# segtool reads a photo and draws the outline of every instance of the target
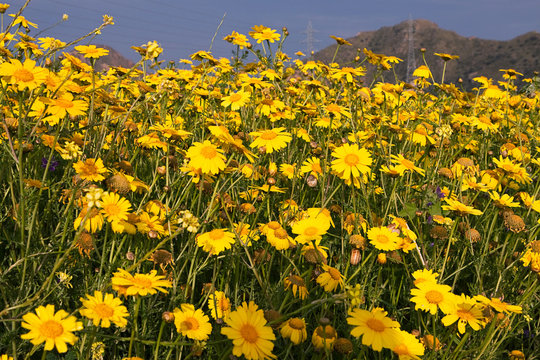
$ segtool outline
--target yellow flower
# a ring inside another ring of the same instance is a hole
[[[422,65],[416,69],[413,73],[413,76],[422,78],[427,79],[431,77],[432,77],[432,75],[428,67],[424,65]]]
[[[249,133],[250,135],[256,137],[250,145],[251,148],[257,148],[264,147],[266,153],[271,153],[286,147],[288,143],[293,139],[290,133],[286,132],[284,127],[279,127],[273,129],[263,130]]]
[[[293,344],[297,345],[305,341],[307,338],[306,324],[304,318],[291,318],[282,324],[280,330],[281,335],[285,338],[289,338]]]
[[[351,43],[344,39],[343,38],[331,35],[329,36],[336,41],[338,45],[352,45]]]
[[[296,222],[292,227],[292,232],[297,235],[295,241],[301,244],[304,244],[310,241],[316,240],[320,240],[330,227],[330,223],[327,221],[322,221],[317,217],[309,217]]]
[[[107,56],[109,54],[109,50],[103,48],[99,48],[94,45],[89,45],[87,46],[81,45],[75,47],[75,50],[84,55],[85,58],[97,59],[103,56]]]
[[[258,306],[250,300],[249,304],[244,301],[241,306],[231,313],[229,317],[225,321],[228,326],[221,329],[221,333],[229,338],[233,343],[233,355],[238,357],[242,355],[247,359],[272,359],[276,357],[272,352],[274,345],[272,341],[276,339],[271,327],[267,326],[263,311],[258,309]]]
[[[190,160],[188,166],[195,168],[201,169],[202,173],[214,175],[225,169],[226,165],[225,161],[226,159],[223,153],[223,151],[206,139],[203,143],[195,142],[188,150],[186,155]]]
[[[98,231],[103,227],[104,219],[98,208],[92,207],[93,208],[84,207],[74,222],[74,229],[78,229],[79,226],[84,222],[84,228],[87,232],[94,233]]]
[[[129,210],[131,209],[131,205],[129,201],[116,193],[104,192],[101,196],[101,213],[106,217],[109,222],[118,222],[128,219]]]
[[[417,270],[412,273],[412,275],[414,278],[414,285],[417,286],[422,283],[425,282],[437,283],[437,277],[440,275],[437,273],[433,273],[432,270],[422,269],[421,270]]]
[[[164,275],[157,275],[157,270],[153,270],[148,274],[138,274],[132,275],[126,271],[120,268],[113,275],[112,281],[113,289],[126,296],[134,295],[135,296],[145,296],[149,294],[156,294],[157,290],[163,293],[169,292],[164,288],[172,287],[170,281],[164,279]]]
[[[392,161],[396,166],[396,169],[401,173],[408,170],[412,172],[416,172],[421,175],[425,177],[425,170],[422,169],[416,166],[415,166],[413,162],[405,158],[404,158],[402,154],[398,154],[397,156],[395,155],[391,155]]]
[[[451,311],[447,312],[447,315],[441,319],[444,326],[449,326],[457,321],[458,323],[458,330],[461,334],[465,333],[467,323],[473,330],[478,331],[485,325],[483,311],[483,306],[475,300],[464,295],[456,296],[455,303],[456,301],[456,306],[452,307]]]
[[[227,249],[230,249],[232,244],[235,242],[235,235],[225,229],[213,229],[215,230],[198,235],[196,239],[198,246],[203,248],[203,250],[207,252],[211,255],[217,255]]]
[[[28,59],[22,63],[16,59],[10,59],[9,62],[5,62],[0,65],[0,76],[3,76],[8,83],[15,85],[18,90],[23,90],[27,88],[31,90],[35,89],[43,84],[47,76],[47,70],[40,67],[35,67],[36,61]]]
[[[322,267],[324,272],[319,275],[316,280],[318,284],[324,287],[324,290],[330,292],[335,290],[339,285],[339,288],[343,288],[343,282],[344,276],[336,268],[323,264]]]
[[[208,307],[211,315],[215,320],[219,319],[226,320],[231,312],[231,304],[229,298],[227,298],[224,292],[220,291],[215,291],[209,295],[208,300]]]
[[[226,96],[221,99],[221,105],[224,107],[230,107],[232,111],[235,111],[239,109],[245,105],[248,101],[250,97],[250,94],[243,91],[238,91],[238,92],[230,94],[229,96]]]
[[[280,39],[280,34],[276,33],[276,30],[265,27],[261,25],[259,26],[255,26],[251,28],[255,31],[253,31],[249,32],[249,35],[253,37],[253,38],[257,40],[257,43],[261,43],[265,40],[269,41],[270,43],[274,43],[274,41],[279,41]]]
[[[109,172],[104,166],[103,161],[99,158],[97,159],[89,158],[84,161],[79,161],[73,165],[75,170],[81,179],[95,182],[100,181],[106,179],[102,174]]]
[[[392,349],[400,343],[401,339],[399,328],[400,326],[398,322],[392,320],[386,316],[387,312],[380,308],[375,308],[371,311],[356,308],[349,312],[349,317],[346,319],[348,324],[355,326],[351,331],[351,335],[355,337],[362,337],[362,344],[372,347],[376,351],[380,351],[384,348]]]
[[[129,314],[126,307],[122,305],[122,300],[118,298],[115,298],[113,294],[103,293],[99,291],[94,291],[94,296],[86,295],[87,298],[79,298],[85,308],[80,310],[80,314],[92,320],[94,325],[109,329],[112,321],[117,326],[122,328],[127,325],[127,317]]]
[[[48,305],[44,306],[39,306],[36,310],[36,314],[30,313],[23,316],[22,327],[31,331],[20,336],[23,339],[30,340],[33,345],[38,345],[45,342],[44,351],[51,351],[55,346],[59,353],[63,353],[67,352],[67,344],[73,345],[78,339],[72,332],[82,330],[83,327],[81,322],[77,321],[76,317],[70,316],[66,311],[62,310],[55,312],[54,305]]]
[[[400,337],[400,341],[391,349],[395,354],[399,356],[399,360],[412,360],[410,359],[418,360],[420,355],[424,355],[425,348],[423,344],[413,335],[405,331],[399,330]]]
[[[370,167],[372,163],[372,160],[370,152],[364,148],[359,148],[357,144],[345,144],[333,150],[332,155],[335,159],[332,163],[331,167],[333,172],[340,178],[348,181],[361,179],[370,172]]]
[[[13,357],[6,355],[8,354],[3,354],[1,355],[0,356],[0,360],[13,360]],[[1,9],[1,5],[3,4],[0,4],[0,11]]]
[[[451,293],[451,287],[446,285],[439,284],[427,281],[425,281],[418,284],[416,288],[411,289],[411,295],[413,296],[410,300],[416,304],[415,310],[421,310],[429,312],[433,315],[437,314],[437,309],[439,308],[446,313],[450,312],[455,305],[455,295]]]
[[[499,207],[518,207],[520,206],[518,202],[514,202],[514,197],[507,194],[503,194],[502,196],[498,193],[494,191],[490,193],[490,197],[493,201],[496,206]]]
[[[308,291],[305,282],[300,276],[296,275],[290,275],[284,279],[284,287],[287,291],[290,287],[294,297],[297,297],[297,293],[298,293],[298,297],[303,300],[308,295]]]
[[[445,61],[445,62],[456,59],[459,59],[459,55],[452,55],[444,53],[435,53],[433,54],[439,57]]]
[[[447,197],[444,198],[446,199],[444,199],[448,205],[443,205],[442,208],[444,210],[450,210],[455,211],[460,215],[462,216],[468,214],[477,215],[481,215],[484,213],[483,212],[470,206],[466,205],[462,203],[457,200],[454,200]]]
[[[337,332],[332,326],[328,325],[325,326],[321,325],[316,328],[312,336],[312,343],[316,349],[320,350],[324,349],[329,350],[333,349],[333,345],[337,338]]]
[[[178,332],[191,339],[200,341],[207,340],[212,329],[208,316],[204,315],[203,311],[199,309],[195,309],[192,304],[182,304],[181,309],[175,308],[174,311],[174,323]]]
[[[397,250],[398,248],[399,235],[396,232],[392,231],[386,227],[381,226],[379,227],[374,227],[369,230],[367,236],[371,244],[375,246],[376,249],[384,251],[390,251]]]

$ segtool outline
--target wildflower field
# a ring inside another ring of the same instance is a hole
[[[395,78],[393,67],[402,60],[363,49],[351,64],[325,64],[281,52],[288,32],[255,25],[247,36],[234,32],[226,37],[234,56],[216,59],[206,50],[178,62],[160,62],[161,47],[155,41],[135,48],[141,60],[132,68],[111,67],[107,72],[96,72],[94,62],[108,51],[88,43],[115,20],[104,15],[103,24],[84,37],[67,43],[53,38],[33,37],[34,25],[17,10],[8,18],[8,5],[0,4],[4,27],[0,43],[1,168],[0,177],[0,359],[318,359],[539,359],[540,200],[538,179],[540,168],[540,79],[523,77],[516,69],[502,69],[500,79],[476,78],[478,87],[469,91],[444,82],[444,74],[432,74],[427,63],[416,69],[411,84]],[[438,54],[441,62],[456,61],[456,55]],[[364,76],[367,68],[376,69],[373,82]],[[335,37],[338,49],[350,43]]]

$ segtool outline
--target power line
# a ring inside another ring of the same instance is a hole
[[[309,20],[307,26],[306,31],[302,32],[302,33],[306,34],[306,39],[301,41],[301,43],[305,43],[306,44],[307,56],[311,57],[313,52],[314,52],[314,44],[320,40],[315,39],[313,35],[315,34],[313,33],[318,32],[318,31],[313,28],[311,20]]]
[[[410,14],[409,13],[408,26],[408,48],[407,67],[406,82],[409,83],[412,79],[412,74],[416,68],[416,64],[414,52],[414,34],[415,30],[414,23]]]

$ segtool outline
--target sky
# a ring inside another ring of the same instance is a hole
[[[308,49],[308,23],[312,26],[312,45],[315,51],[336,43],[328,36],[333,35],[345,38],[353,37],[359,32],[376,30],[384,26],[391,26],[409,19],[426,19],[437,23],[441,28],[454,31],[463,36],[497,40],[508,40],[529,31],[540,32],[540,0],[373,0],[369,1],[317,0],[306,1],[302,0],[194,0],[188,1],[176,0],[32,0],[23,13],[28,20],[37,23],[39,27],[29,35],[43,37],[49,36],[68,42],[89,32],[100,25],[104,14],[113,16],[115,24],[104,29],[91,43],[109,45],[131,60],[137,61],[140,57],[130,46],[139,46],[155,39],[164,49],[159,59],[178,61],[199,50],[211,50],[215,57],[230,57],[235,47],[222,39],[234,30],[247,35],[253,25],[264,25],[280,31],[282,27],[287,27],[290,34],[284,45],[284,51],[290,55]],[[21,0],[3,0],[12,5],[6,14],[15,13],[25,1]],[[69,14],[69,20],[58,23],[64,14]]]

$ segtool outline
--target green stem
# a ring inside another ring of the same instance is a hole
[[[137,319],[138,321],[138,315],[140,307],[141,301],[141,297],[137,296],[136,304],[135,309],[133,321],[132,331],[129,346],[128,354],[128,358],[131,357],[133,346],[135,335],[137,332],[138,328],[138,324]]]

